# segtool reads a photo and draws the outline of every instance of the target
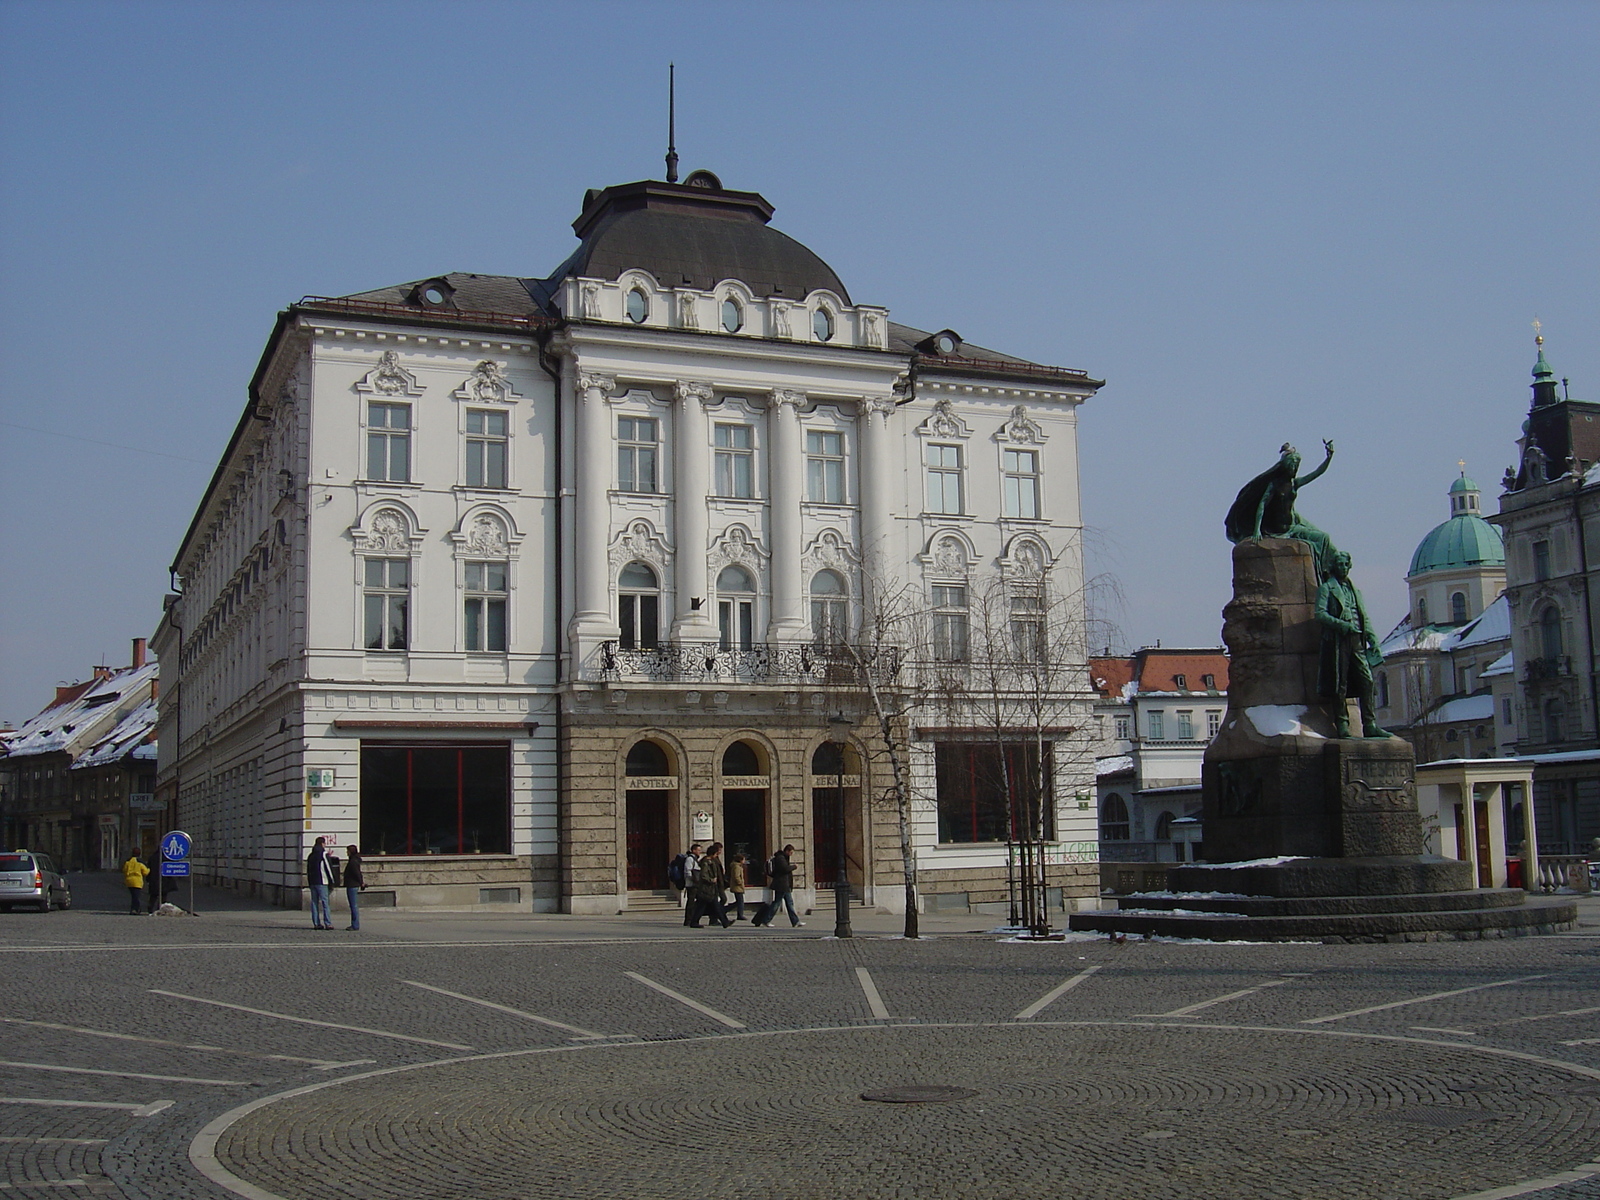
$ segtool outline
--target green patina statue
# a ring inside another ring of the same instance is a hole
[[[1359,592],[1349,580],[1351,557],[1347,552],[1333,551],[1329,575],[1319,584],[1315,604],[1315,619],[1324,626],[1319,665],[1319,692],[1335,702],[1334,718],[1339,738],[1349,737],[1347,699],[1357,698],[1362,722],[1362,737],[1385,738],[1393,736],[1378,726],[1373,713],[1373,670],[1383,659]]]
[[[1236,544],[1247,539],[1265,537],[1286,537],[1306,541],[1312,546],[1316,573],[1319,583],[1329,577],[1336,549],[1326,533],[1305,520],[1295,509],[1299,489],[1318,478],[1329,468],[1334,451],[1333,441],[1324,439],[1325,457],[1319,467],[1304,476],[1296,477],[1302,460],[1295,447],[1287,442],[1281,447],[1279,463],[1253,479],[1240,491],[1225,520],[1225,533],[1229,541]]]

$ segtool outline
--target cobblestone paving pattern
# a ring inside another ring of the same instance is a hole
[[[222,1198],[233,1195],[190,1165],[189,1150],[206,1124],[256,1099],[270,1101],[227,1126],[216,1146],[222,1166],[288,1200],[381,1197],[894,1197],[1457,1197],[1554,1175],[1600,1159],[1600,904],[1588,901],[1577,935],[1465,943],[1267,946],[1085,941],[1019,945],[980,935],[981,918],[930,918],[922,943],[870,936],[833,942],[826,928],[686,932],[664,916],[605,919],[374,914],[361,935],[311,932],[304,917],[201,891],[203,918],[129,919],[114,877],[75,876],[72,912],[0,916],[0,1197]],[[978,1095],[946,1104],[886,1105],[859,1100],[862,1090],[919,1082],[974,1087]],[[1600,1200],[1599,1177],[1523,1194],[1538,1200]],[[1094,968],[1029,1021],[1014,1018],[1068,979]],[[865,968],[890,1017],[876,1020],[856,968]],[[628,975],[639,975],[745,1027],[735,1028]],[[857,931],[892,930],[892,919],[864,916]]]

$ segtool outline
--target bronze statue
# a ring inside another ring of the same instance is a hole
[[[1265,537],[1284,537],[1301,539],[1312,545],[1318,582],[1328,577],[1336,550],[1327,534],[1304,519],[1295,509],[1299,489],[1318,478],[1329,468],[1334,451],[1333,441],[1324,439],[1325,459],[1319,467],[1301,478],[1296,476],[1302,460],[1296,448],[1287,442],[1282,446],[1278,463],[1246,484],[1240,491],[1225,520],[1225,533],[1229,541],[1236,544],[1247,539]]]
[[[1373,668],[1383,661],[1359,592],[1349,580],[1351,557],[1346,551],[1334,551],[1329,575],[1319,585],[1315,602],[1315,618],[1324,626],[1319,667],[1319,692],[1333,700],[1336,730],[1341,739],[1349,736],[1347,699],[1353,696],[1358,700],[1364,738],[1385,738],[1393,736],[1378,726],[1373,713]]]

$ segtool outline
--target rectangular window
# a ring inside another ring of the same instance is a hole
[[[932,589],[933,613],[933,652],[936,660],[951,662],[965,661],[968,656],[968,619],[967,590],[965,586],[945,585],[934,585]]]
[[[1207,739],[1213,739],[1216,737],[1220,730],[1221,713],[1217,710],[1208,710],[1206,714],[1207,728]]]
[[[652,593],[625,593],[619,596],[620,637],[619,646],[623,649],[657,649],[659,644],[659,595]]]
[[[927,512],[941,514],[958,514],[963,513],[961,448],[957,446],[929,444],[926,448],[927,482]]]
[[[408,644],[409,559],[365,559],[364,568],[365,648],[372,650],[405,650]]]
[[[724,651],[735,650],[750,650],[754,644],[753,601],[737,599],[719,601],[719,648]]]
[[[1042,764],[1036,746],[1029,744],[990,745],[955,743],[935,744],[936,794],[940,843],[1002,842],[1032,829],[1047,840],[1054,838],[1053,805],[1051,801],[1052,748],[1047,744]]]
[[[1045,625],[1042,598],[1037,592],[1026,592],[1012,596],[1010,603],[1010,628],[1015,658],[1019,663],[1038,663],[1046,661]]]
[[[360,846],[364,856],[443,854],[510,854],[510,747],[505,744],[458,746],[386,746],[362,743],[360,777]]]
[[[467,438],[466,453],[467,486],[504,489],[507,485],[507,457],[509,417],[505,411],[468,410],[466,417]]]
[[[1115,719],[1115,737],[1119,740],[1128,740],[1130,736],[1130,721],[1128,717],[1119,715]]]
[[[1193,740],[1194,734],[1193,714],[1189,711],[1180,710],[1176,713],[1177,723],[1177,739],[1182,740]]]
[[[1005,516],[1020,518],[1038,518],[1040,514],[1038,456],[1034,450],[1003,450],[1003,512]]]
[[[369,402],[367,428],[367,478],[374,481],[410,482],[410,406],[405,404]]]
[[[507,564],[500,562],[470,562],[465,565],[465,637],[467,651],[504,652],[507,648]]]
[[[658,421],[650,418],[620,417],[618,423],[618,486],[621,491],[652,493],[658,492]]]
[[[1513,702],[1511,697],[1504,697],[1502,700],[1502,723],[1507,726],[1513,725]]]
[[[842,434],[830,431],[808,430],[806,435],[807,447],[807,499],[812,502],[834,504],[845,504],[843,444]]]
[[[747,424],[720,424],[715,425],[715,469],[717,492],[719,496],[737,498],[754,498],[754,460],[753,427]]]
[[[1164,740],[1165,736],[1164,725],[1164,710],[1153,710],[1148,713],[1147,722],[1148,737],[1152,740]]]
[[[1548,580],[1551,576],[1551,564],[1550,545],[1548,541],[1538,541],[1533,544],[1534,570],[1535,579],[1539,581]]]

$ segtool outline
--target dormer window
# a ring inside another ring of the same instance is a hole
[[[916,349],[923,353],[945,356],[953,355],[959,352],[963,339],[953,330],[945,329],[931,335],[916,344]]]
[[[1216,690],[1215,676],[1212,674],[1204,674],[1202,677],[1202,683],[1204,688],[1209,691]]]
[[[455,289],[444,277],[423,281],[414,287],[410,298],[412,302],[427,308],[435,309],[453,307],[453,297]]]
[[[729,297],[724,300],[721,307],[721,320],[722,326],[726,332],[735,333],[741,329],[744,323],[743,311],[742,307],[736,299]]]
[[[629,290],[626,297],[625,308],[628,319],[635,324],[642,324],[649,316],[649,300],[642,289],[636,287]]]
[[[1187,690],[1187,686],[1186,675],[1177,673],[1174,677],[1174,682],[1176,690],[1183,691]]]
[[[819,307],[813,312],[812,327],[815,339],[824,342],[831,341],[835,332],[835,323],[832,315],[825,307]]]

